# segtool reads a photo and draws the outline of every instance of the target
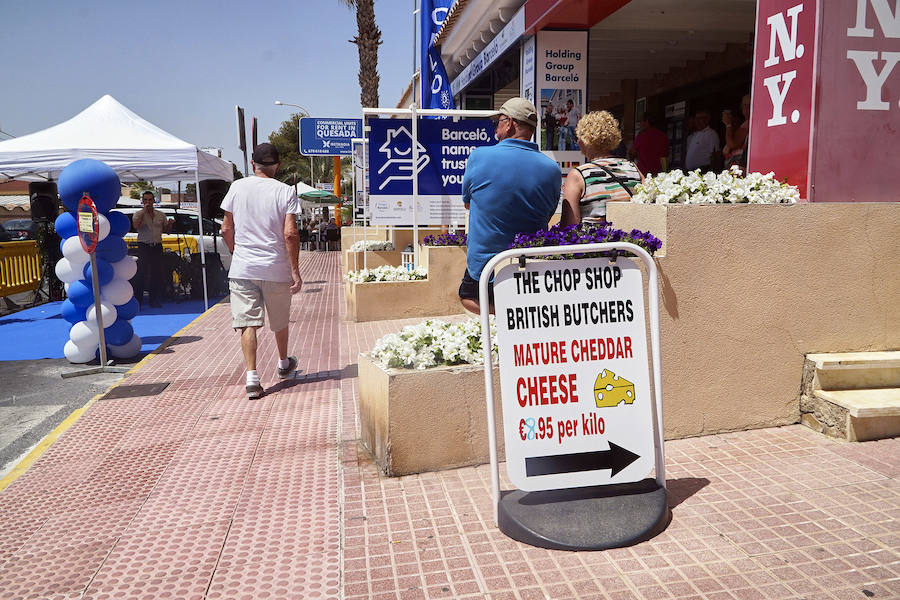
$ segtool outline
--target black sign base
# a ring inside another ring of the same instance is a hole
[[[663,531],[670,521],[671,513],[667,504],[666,490],[658,485],[653,478],[634,483],[531,492],[516,490],[502,492],[498,510],[498,523],[500,530],[513,539],[538,547],[562,550],[599,550],[627,546],[649,539]]]

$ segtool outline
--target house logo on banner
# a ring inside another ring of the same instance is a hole
[[[511,482],[519,489],[529,491],[634,482],[645,478],[654,464],[653,416],[646,341],[642,275],[637,265],[624,258],[613,264],[603,258],[562,261],[527,262],[525,270],[514,264],[502,268],[495,277],[495,300],[507,470]]]
[[[412,199],[413,177],[417,177],[419,205],[416,209],[420,225],[458,225],[465,222],[466,212],[462,200],[462,181],[468,157],[477,147],[496,144],[493,122],[486,120],[470,120],[455,122],[447,120],[423,119],[418,122],[418,165],[413,165],[411,120],[376,119],[370,121],[369,158],[371,224],[376,225],[412,225],[414,217]]]
[[[377,173],[385,177],[379,185],[379,190],[383,189],[393,180],[413,180],[413,168],[412,135],[405,125],[395,129],[387,129],[386,134],[386,141],[380,146],[378,151],[384,154],[384,162]],[[418,143],[418,165],[415,169],[416,176],[430,162],[430,158],[427,154],[425,147]]]

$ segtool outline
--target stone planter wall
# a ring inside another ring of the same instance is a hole
[[[664,241],[665,254],[657,257],[660,279],[660,317],[666,437],[677,438],[798,422],[804,357],[810,353],[893,350],[900,348],[900,247],[895,240],[900,229],[900,203],[830,203],[787,205],[686,205],[653,206],[611,203],[609,217],[616,227],[647,229]]]
[[[393,476],[458,467],[489,462],[489,448],[487,431],[483,368],[479,366],[440,367],[426,370],[384,369],[364,353],[359,358],[359,410],[362,441],[373,455],[383,473]],[[498,408],[495,414],[502,461],[502,445],[501,416]],[[499,401],[499,378],[495,367],[494,374],[494,392]]]
[[[458,298],[458,289],[465,267],[465,247],[429,247],[421,247],[420,256],[422,264],[429,271],[427,280],[403,282],[346,283],[347,319],[358,322],[378,320],[449,315],[464,312]]]

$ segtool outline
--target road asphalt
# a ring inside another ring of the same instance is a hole
[[[4,476],[45,437],[74,411],[84,406],[96,395],[104,393],[123,378],[124,373],[98,373],[63,379],[61,373],[83,370],[93,365],[74,365],[65,359],[43,359],[26,361],[0,361],[0,449],[0,479]],[[142,358],[143,354],[127,361],[116,361],[117,366],[131,367]],[[4,343],[15,343],[11,340]]]

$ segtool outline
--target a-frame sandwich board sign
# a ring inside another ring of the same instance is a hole
[[[486,266],[480,278],[481,299],[487,297],[490,276],[499,265],[493,281],[506,464],[508,478],[517,489],[500,492],[492,375],[491,368],[484,369],[495,516],[500,529],[512,538],[541,547],[578,550],[601,549],[629,545],[654,536],[665,528],[670,516],[666,497],[663,440],[657,269],[650,254],[634,244],[616,242],[584,245],[512,249],[496,255]],[[487,302],[481,306],[483,348],[491,348]],[[526,260],[527,257],[603,253],[603,257],[556,260]],[[649,312],[644,307],[644,278],[640,262],[646,271]],[[640,260],[620,257],[625,252]]]

